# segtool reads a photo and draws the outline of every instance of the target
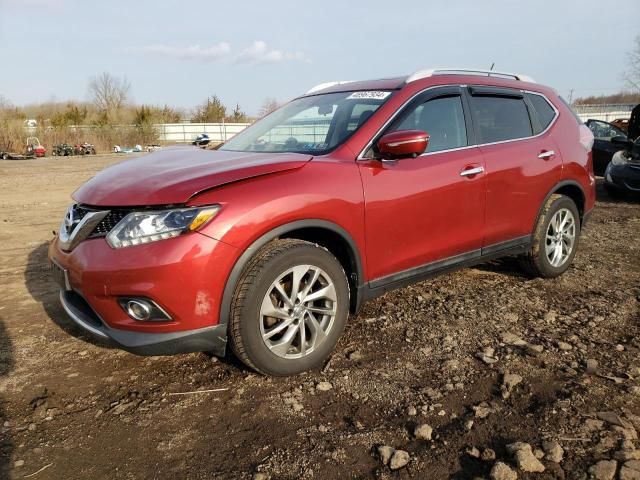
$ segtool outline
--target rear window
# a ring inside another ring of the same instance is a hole
[[[526,105],[522,98],[516,98],[492,96],[473,96],[471,100],[474,118],[478,128],[481,143],[490,143],[527,137],[532,136],[533,132],[531,123]]]
[[[555,117],[556,113],[554,109],[544,97],[540,95],[528,93],[526,95],[533,107],[534,113],[537,118],[539,125],[534,125],[534,134],[537,134],[547,129]]]

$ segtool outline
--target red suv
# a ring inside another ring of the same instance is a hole
[[[79,326],[132,352],[153,355],[207,350],[223,356],[228,339],[235,354],[250,367],[271,375],[294,374],[320,365],[337,343],[349,316],[367,299],[434,275],[507,255],[518,255],[529,274],[551,278],[566,272],[576,253],[580,232],[594,204],[595,188],[591,157],[592,135],[554,91],[520,75],[464,70],[424,70],[406,77],[360,82],[337,82],[320,85],[252,125],[215,151],[176,147],[114,165],[78,188],[49,252],[64,309]]]

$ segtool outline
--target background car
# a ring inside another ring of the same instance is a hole
[[[192,143],[194,144],[192,145],[203,146],[209,144],[210,140],[209,136],[205,133],[202,133],[197,136]]]
[[[606,169],[604,177],[604,186],[606,190],[611,196],[618,197],[631,193],[640,194],[640,137],[633,144],[629,143],[627,149],[616,152]]]
[[[596,175],[603,176],[608,165],[615,153],[628,147],[629,143],[628,137],[624,131],[610,123],[599,120],[590,119],[585,122],[594,135],[593,156],[593,160],[594,172]]]

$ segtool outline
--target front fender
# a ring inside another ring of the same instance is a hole
[[[191,205],[219,204],[223,207],[217,217],[200,232],[210,237],[236,247],[239,253],[227,281],[220,314],[220,322],[227,322],[231,298],[238,278],[245,264],[261,246],[275,238],[302,228],[323,228],[340,235],[351,248],[354,254],[359,283],[364,283],[367,276],[364,242],[364,202],[360,177],[355,163],[335,161],[317,161],[313,160],[302,169],[278,173],[235,183],[211,190],[193,199]]]

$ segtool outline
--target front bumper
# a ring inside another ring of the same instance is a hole
[[[216,355],[221,356],[225,355],[227,334],[226,325],[222,324],[195,330],[169,333],[148,333],[122,330],[110,328],[91,308],[81,295],[73,291],[60,290],[60,301],[65,311],[76,324],[91,334],[134,354],[143,355],[171,355],[181,353],[204,351],[210,351]]]
[[[169,354],[196,351],[212,351],[220,356],[224,354],[226,339],[226,320],[221,321],[219,314],[225,284],[235,260],[236,248],[198,233],[191,233],[174,238],[132,247],[112,249],[103,238],[87,239],[70,252],[61,250],[57,237],[49,245],[49,258],[67,272],[67,282],[60,295],[62,305],[69,316],[85,330],[96,336],[104,338],[124,349],[138,354],[149,355]],[[117,300],[124,297],[143,297],[155,301],[172,318],[167,321],[137,321],[129,317]]]
[[[614,165],[610,162],[606,169],[604,177],[604,183],[609,187],[631,192],[640,192],[640,170],[637,166],[623,165]]]

